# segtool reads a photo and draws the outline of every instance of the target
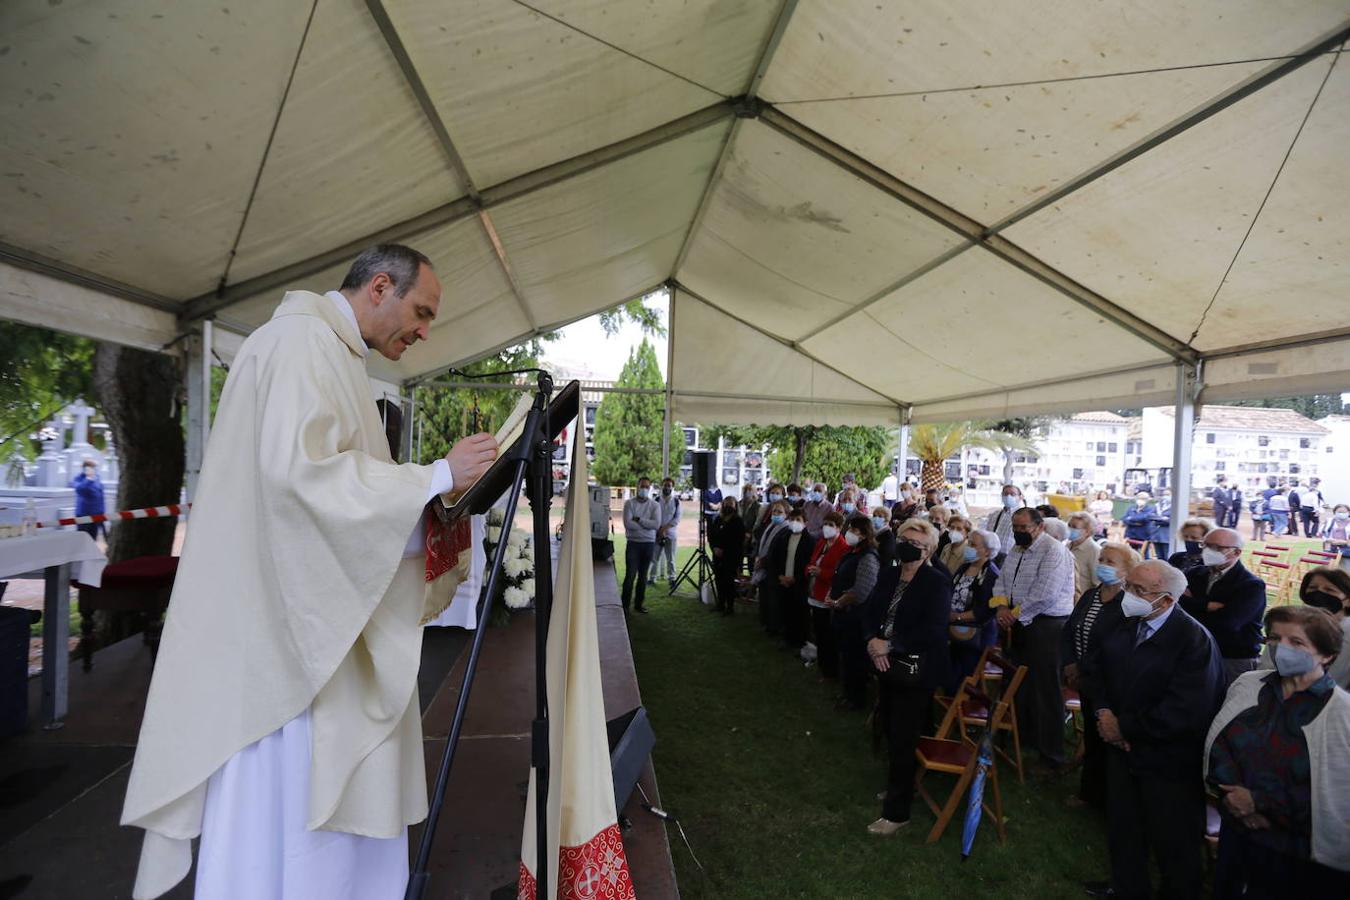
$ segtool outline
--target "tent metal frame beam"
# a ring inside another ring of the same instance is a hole
[[[982,246],[1001,259],[1031,275],[1075,302],[1166,353],[1172,360],[1193,363],[1199,358],[1186,344],[1052,267],[1006,239],[993,233],[976,221],[901,180],[775,108],[765,105],[760,121],[889,196],[940,224],[964,238],[964,244],[950,249],[940,258],[944,263],[975,246]],[[863,311],[884,295],[874,296],[857,305],[836,321],[815,329],[798,339],[798,343],[808,340],[839,320]]]
[[[677,280],[672,279],[672,283],[681,291],[712,309],[753,330],[799,353],[819,365],[889,402],[883,405],[902,408],[906,406],[906,402],[885,394],[863,383],[832,365],[820,359],[795,342],[766,330],[729,311],[692,290]],[[857,401],[861,405],[872,404],[876,401]],[[812,400],[806,402],[832,402],[830,401]],[[693,395],[686,392],[687,397]]]
[[[470,200],[479,205],[478,216],[482,228],[492,247],[500,268],[527,322],[532,329],[538,326],[537,318],[527,302],[507,255],[504,245],[487,210],[481,207],[480,193],[471,175],[402,40],[382,0],[366,0],[366,5],[428,123],[445,153],[451,169],[464,187]]]
[[[144,290],[6,243],[0,241],[0,261],[11,264],[19,268],[45,275],[79,286],[87,288],[163,312],[178,314],[182,312],[184,305],[169,298]]]
[[[917,400],[914,405],[919,408],[947,403],[960,402],[1004,395],[1016,392],[1064,385],[1096,378],[1160,370],[1167,368],[1173,364],[1171,360],[1165,360],[1121,367],[1073,376],[1047,379],[1007,386],[993,390],[986,390],[957,395],[950,395],[929,400]]]
[[[429,231],[461,221],[484,210],[524,197],[611,163],[662,145],[717,124],[735,115],[735,99],[716,103],[631,137],[543,167],[481,190],[478,202],[466,196],[311,257],[197,297],[174,307],[188,321],[203,318],[242,300],[279,288],[319,271],[348,261],[363,250],[376,243],[407,240]],[[528,334],[504,346],[509,346],[534,336]],[[538,331],[550,330],[543,325]]]
[[[745,95],[738,99],[736,110],[737,119],[729,129],[684,238],[671,270],[671,279],[675,278],[683,266],[694,239],[705,217],[708,206],[732,153],[732,149],[741,127],[741,119],[758,116],[760,111],[758,91],[797,7],[798,0],[784,0],[775,21],[774,26],[759,56],[754,70],[749,79]]]
[[[1203,358],[1207,361],[1250,355],[1268,351],[1302,348],[1350,340],[1350,328],[1340,328],[1308,335],[1252,343],[1204,353]]]

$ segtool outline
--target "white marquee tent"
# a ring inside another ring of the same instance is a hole
[[[1342,389],[1350,379],[1350,79],[1350,0],[1022,0],[248,0],[10,0],[0,6],[0,316],[154,349],[211,319],[217,339],[263,323],[287,287],[333,288],[353,254],[377,240],[409,241],[436,260],[446,291],[432,340],[372,374],[407,384],[666,285],[673,291],[670,400],[681,420],[895,424],[1172,402],[1203,382],[1206,400]]]

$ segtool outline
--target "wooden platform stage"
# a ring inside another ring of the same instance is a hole
[[[24,734],[0,741],[0,900],[17,897],[34,900],[129,898],[143,833],[117,825],[152,668],[148,651],[137,636],[98,652],[92,673],[72,665],[69,714],[64,729],[43,732],[36,722],[38,679],[30,679],[30,728]],[[443,816],[438,828],[429,899],[515,897],[529,760],[529,724],[533,715],[533,614],[515,614],[510,626],[488,630]],[[473,633],[456,629],[427,629],[420,682],[429,785],[442,755]],[[613,567],[597,563],[595,577],[606,717],[615,718],[641,702]],[[636,792],[623,813],[633,822],[624,840],[638,897],[648,900],[679,897],[664,824],[643,810]],[[654,803],[660,803],[650,759],[641,782]],[[191,898],[191,877],[165,897]],[[414,853],[421,828],[413,828],[409,846]]]

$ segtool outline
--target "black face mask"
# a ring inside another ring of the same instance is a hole
[[[1308,592],[1303,599],[1305,605],[1312,606],[1326,610],[1334,614],[1341,612],[1343,607],[1343,600],[1319,589]]]
[[[1185,545],[1186,552],[1193,555],[1200,554],[1202,550],[1202,541],[1186,540]]]
[[[1014,541],[1017,546],[1023,548],[1029,547],[1034,542],[1034,535],[1024,532],[1013,532]]]
[[[671,487],[666,486],[662,488],[662,492],[663,496],[667,496],[671,495],[672,491]]]
[[[911,563],[917,561],[923,557],[923,550],[907,542],[899,542],[896,547],[896,555],[898,560],[902,563]]]

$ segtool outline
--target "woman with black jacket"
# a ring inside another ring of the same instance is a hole
[[[883,572],[866,606],[867,650],[879,678],[878,718],[886,737],[889,760],[888,783],[880,818],[867,827],[870,834],[891,835],[908,824],[914,791],[915,749],[926,720],[930,722],[933,690],[949,682],[951,660],[947,642],[952,600],[952,583],[943,570],[930,563],[938,542],[937,530],[925,520],[910,519],[897,530],[897,557],[900,564]]]
[[[997,623],[989,604],[1000,570],[994,562],[1002,547],[997,533],[977,528],[970,534],[963,552],[965,561],[953,572],[953,595],[949,629],[953,672],[950,682],[943,687],[952,693],[961,680],[973,673],[983,650],[997,642]]]
[[[844,537],[848,548],[836,567],[830,590],[831,622],[838,648],[843,692],[836,705],[841,709],[862,710],[866,704],[868,670],[864,626],[864,606],[874,587],[881,570],[871,520],[868,516],[856,514],[846,518]]]
[[[1141,555],[1126,543],[1106,542],[1101,549],[1095,573],[1100,584],[1083,593],[1061,632],[1060,656],[1066,686],[1079,692],[1082,710],[1093,709],[1092,698],[1105,696],[1097,659],[1099,649],[1104,637],[1125,621],[1120,602],[1123,592],[1123,584],[1131,569],[1141,561]],[[1106,800],[1106,746],[1093,722],[1087,722],[1083,734],[1083,755],[1079,793],[1075,804],[1104,808]]]
[[[729,615],[733,614],[736,589],[736,578],[740,568],[746,534],[735,496],[724,499],[719,516],[712,520],[709,530],[709,541],[713,549],[714,584],[717,597],[716,605],[709,610]]]

